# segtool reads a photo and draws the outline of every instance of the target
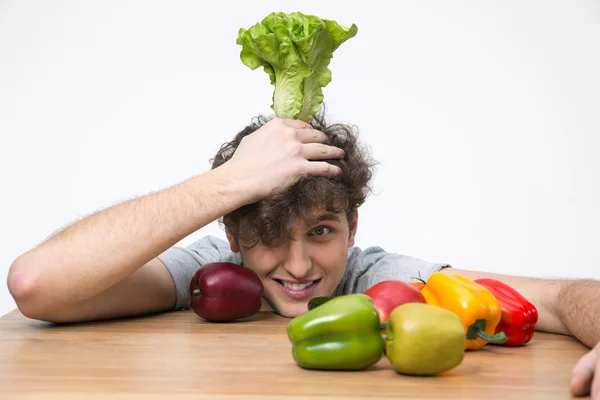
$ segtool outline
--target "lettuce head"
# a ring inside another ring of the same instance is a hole
[[[240,57],[243,63],[252,70],[262,66],[274,88],[271,107],[277,117],[298,119],[308,122],[317,114],[323,101],[322,88],[330,83],[332,75],[328,67],[334,51],[343,43],[356,35],[358,28],[354,24],[347,29],[336,22],[297,12],[288,14],[279,12],[270,14],[261,21],[248,29],[241,28],[238,33],[237,44],[242,46]]]

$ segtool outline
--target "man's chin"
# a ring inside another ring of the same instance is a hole
[[[294,318],[306,312],[307,310],[294,311],[286,310],[287,311],[277,312],[276,310],[277,313],[283,317],[288,318]]]
[[[307,303],[293,304],[279,304],[269,299],[265,299],[275,313],[283,317],[288,318],[294,318],[306,312],[307,312]]]

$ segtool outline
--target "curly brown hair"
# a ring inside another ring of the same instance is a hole
[[[320,210],[324,207],[327,211],[337,213],[345,211],[349,225],[353,223],[354,211],[363,204],[371,188],[370,184],[375,163],[370,156],[369,150],[358,142],[358,128],[340,123],[328,125],[323,111],[314,117],[311,123],[312,127],[325,133],[329,138],[329,144],[343,149],[345,153],[344,159],[332,159],[326,161],[342,168],[342,173],[336,177],[313,176],[305,177],[286,190],[254,203],[243,206],[220,218],[219,222],[225,225],[234,238],[250,247],[260,242],[267,246],[272,246],[280,244],[291,237],[293,224],[300,219],[310,226],[315,223],[315,210]],[[214,169],[225,163],[231,158],[245,136],[250,135],[272,119],[272,117],[258,116],[229,142],[222,145],[215,157],[210,160]]]

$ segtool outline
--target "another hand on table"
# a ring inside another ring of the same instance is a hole
[[[600,399],[600,342],[590,352],[583,356],[573,369],[571,384],[571,390],[574,395],[579,396],[587,395],[591,393],[591,398],[594,400]]]

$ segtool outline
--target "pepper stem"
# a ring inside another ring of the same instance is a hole
[[[201,294],[201,292],[199,288],[195,288],[197,289],[194,289],[192,293],[194,294],[192,295],[196,295],[196,296]]]
[[[380,330],[383,330],[387,328],[387,321],[383,321],[385,322],[381,322],[380,325]]]
[[[416,279],[417,281],[422,283],[424,284],[428,283],[421,277],[421,273],[419,270],[418,277],[412,277],[412,279]]]
[[[485,331],[485,320],[478,320],[468,328],[467,335],[467,340],[473,340],[478,337],[484,340],[489,343],[496,344],[501,344],[509,340],[504,332],[499,332],[493,335],[487,334]]]
[[[504,332],[500,332],[491,336],[483,331],[478,331],[477,334],[479,337],[488,342],[494,344],[500,344],[506,342],[508,338],[507,337]]]

